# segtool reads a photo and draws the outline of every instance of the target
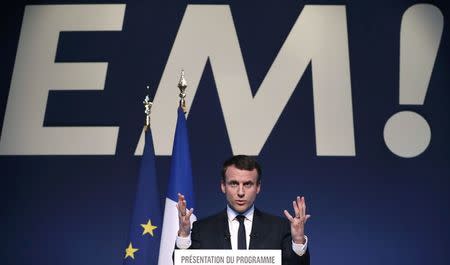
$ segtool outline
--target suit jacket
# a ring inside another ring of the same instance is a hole
[[[251,231],[249,249],[282,249],[282,265],[309,265],[309,250],[302,256],[298,256],[292,249],[292,240],[290,232],[290,224],[288,220],[264,213],[255,208]],[[191,249],[231,249],[230,235],[226,210],[205,219],[194,222],[191,233]]]

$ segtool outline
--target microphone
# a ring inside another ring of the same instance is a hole
[[[229,232],[227,230],[224,235],[225,240],[230,240],[231,236]]]

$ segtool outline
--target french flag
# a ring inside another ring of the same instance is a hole
[[[178,214],[176,206],[178,199],[178,192],[184,195],[186,200],[188,209],[193,208],[195,209],[195,202],[191,164],[187,128],[185,115],[180,106],[178,109],[178,115],[173,147],[171,166],[171,171],[168,184],[168,188],[165,205],[163,222],[158,265],[173,265],[172,256],[179,227]],[[191,214],[191,224],[196,220],[195,214]]]

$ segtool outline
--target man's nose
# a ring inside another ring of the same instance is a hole
[[[239,197],[243,197],[245,194],[244,190],[244,186],[243,185],[239,185],[238,189],[238,193],[237,193]]]

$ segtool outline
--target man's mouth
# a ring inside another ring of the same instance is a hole
[[[236,200],[236,203],[239,205],[243,205],[247,202],[244,200]]]

